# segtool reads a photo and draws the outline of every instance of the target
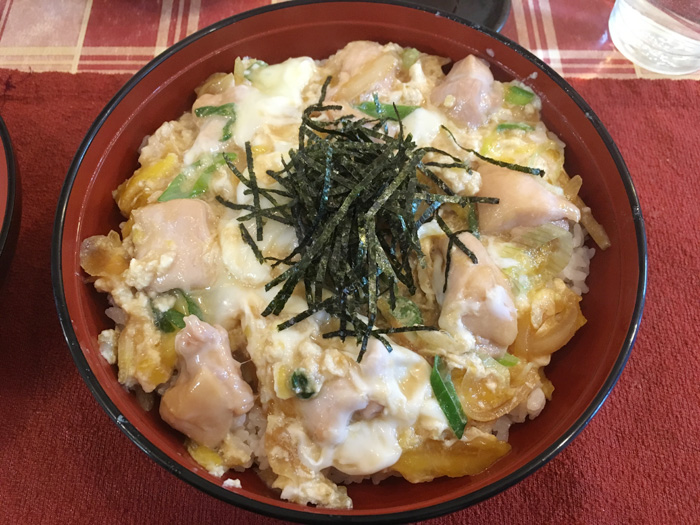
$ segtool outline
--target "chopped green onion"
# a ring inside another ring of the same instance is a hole
[[[297,369],[292,374],[290,380],[290,385],[291,389],[295,394],[298,397],[302,399],[307,399],[311,397],[316,393],[312,381],[309,380],[307,373],[304,369]]]
[[[181,329],[185,327],[184,317],[191,315],[197,316],[200,320],[204,320],[202,311],[198,304],[185,292],[181,289],[174,289],[166,293],[173,295],[174,294],[176,298],[175,305],[170,309],[163,312],[151,305],[152,312],[154,317],[154,323],[158,329],[165,333],[169,333]]]
[[[194,198],[206,192],[212,175],[217,169],[225,163],[223,156],[217,155],[212,163],[204,168],[191,187],[187,188],[187,182],[193,177],[184,171],[177,175],[158,199],[158,203],[176,199]]]
[[[245,69],[243,73],[244,78],[251,81],[253,80],[253,74],[257,71],[268,66],[268,64],[262,60],[254,59]]]
[[[209,171],[205,171],[195,182],[189,190],[184,188],[187,178],[184,173],[179,173],[157,200],[160,202],[164,202],[176,199],[184,199],[193,198],[204,193],[208,187],[210,177],[213,171],[213,170]]]
[[[354,107],[371,117],[379,119],[398,120],[404,119],[406,117],[418,108],[418,106],[398,105],[379,102],[377,94],[373,94],[374,101],[370,102],[363,102]]]
[[[229,118],[235,119],[236,115],[234,103],[229,103],[218,106],[202,106],[194,110],[197,117],[203,118],[211,116],[221,116]]]
[[[231,129],[236,120],[233,119],[229,119],[224,126],[222,130],[222,133],[221,142],[225,142],[231,139],[233,135],[232,136],[232,131]]]
[[[534,127],[530,125],[522,123],[500,123],[496,128],[496,132],[502,132],[508,130],[512,130],[533,131]]]
[[[166,189],[160,196],[158,199],[159,202],[164,202],[175,199],[182,198],[191,198],[195,196],[192,190],[186,191],[182,187],[187,179],[185,173],[179,173],[171,182]]]
[[[417,49],[413,48],[405,48],[402,53],[402,68],[406,70],[410,69],[410,68],[418,59],[421,53]]]
[[[506,93],[505,100],[509,103],[515,105],[525,105],[531,102],[534,98],[534,93],[530,91],[514,85],[510,85]]]
[[[389,310],[392,316],[404,327],[410,327],[423,324],[423,319],[421,311],[417,304],[411,300],[405,297],[397,295],[395,298],[395,307]]]
[[[517,365],[519,362],[519,358],[509,353],[505,353],[501,358],[497,358],[496,361],[500,364],[507,367],[511,367]]]
[[[165,333],[169,333],[181,329],[185,327],[184,314],[176,310],[172,309],[162,312],[155,308],[151,308],[154,316],[154,323],[159,330]]]
[[[201,309],[197,303],[192,299],[190,295],[185,292],[181,289],[176,289],[175,291],[185,302],[185,311],[186,315],[194,315],[203,321],[203,313]]]
[[[197,117],[203,118],[211,116],[220,116],[228,119],[223,128],[220,141],[224,142],[232,138],[232,133],[231,129],[236,120],[236,116],[235,103],[229,103],[218,106],[202,106],[194,110]]]
[[[465,427],[467,423],[467,417],[464,413],[462,406],[452,381],[450,371],[443,364],[440,356],[435,356],[433,366],[430,377],[430,383],[438,403],[446,418],[448,423],[458,439],[462,438]]]

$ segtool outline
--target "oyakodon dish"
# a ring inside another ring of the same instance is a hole
[[[508,426],[539,414],[554,389],[543,373],[552,353],[564,346],[585,321],[579,306],[593,249],[582,245],[587,231],[603,249],[608,238],[577,195],[582,178],[564,173],[563,144],[539,121],[539,98],[522,84],[496,82],[485,62],[469,55],[443,74],[446,60],[392,44],[353,42],[325,61],[297,57],[272,66],[251,58],[237,58],[233,73],[214,74],[199,89],[191,112],[163,125],[144,141],[139,158],[141,167],[113,193],[126,220],[116,232],[83,240],[80,262],[99,290],[110,294],[107,314],[116,324],[98,336],[103,356],[118,367],[118,379],[151,410],[158,400],[161,418],[184,435],[191,456],[214,475],[253,467],[285,500],[334,507],[353,506],[342,483],[399,475],[411,482],[477,474],[508,452]]]

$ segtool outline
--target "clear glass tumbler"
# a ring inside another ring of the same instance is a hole
[[[667,75],[679,75],[691,73],[700,70],[700,0],[616,0],[609,21],[609,31],[611,39],[620,52],[631,61],[648,70]]]

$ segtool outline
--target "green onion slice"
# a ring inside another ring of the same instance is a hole
[[[211,172],[201,174],[191,187],[187,189],[187,182],[188,178],[183,172],[177,175],[158,199],[159,202],[165,202],[171,200],[178,199],[193,198],[205,192],[208,186]]]
[[[220,166],[224,165],[225,161],[222,155],[216,155],[212,163],[202,169],[192,185],[187,184],[197,175],[188,174],[187,171],[179,173],[171,182],[163,193],[158,197],[158,202],[165,202],[170,200],[192,198],[196,197],[206,192],[209,187],[210,180],[212,175]],[[230,156],[236,154],[227,154]],[[195,164],[195,168],[199,166]]]
[[[232,138],[232,133],[231,129],[236,120],[236,112],[234,103],[228,103],[218,106],[202,106],[196,109],[195,110],[195,115],[200,118],[205,118],[211,116],[218,116],[225,117],[227,121],[224,126],[222,131],[222,135],[220,139],[221,142],[226,142]]]
[[[290,378],[290,383],[291,389],[295,394],[298,397],[302,399],[307,399],[311,397],[316,393],[312,381],[310,381],[305,370],[300,368],[293,372]]]
[[[159,330],[165,333],[169,333],[181,329],[185,327],[184,314],[173,309],[163,312],[160,311],[155,308],[152,308],[154,319],[154,323]]]
[[[420,56],[420,52],[414,48],[406,48],[402,53],[402,62],[401,64],[403,69],[408,70],[417,61]]]
[[[164,312],[163,312],[152,306],[152,310],[154,318],[154,323],[158,329],[165,333],[169,333],[181,329],[185,327],[184,317],[191,315],[197,316],[200,320],[204,320],[202,311],[198,304],[185,292],[181,289],[174,289],[167,293],[175,294],[176,300],[174,307]]]
[[[204,320],[202,311],[198,304],[192,299],[190,295],[185,292],[181,289],[176,289],[175,292],[184,300],[186,313],[188,315],[193,315],[197,316],[200,320]]]
[[[235,119],[229,119],[224,126],[222,130],[222,135],[220,140],[221,142],[225,142],[231,139],[233,135],[232,131],[232,127],[235,122]]]
[[[440,356],[435,356],[430,378],[431,385],[439,405],[457,438],[461,440],[467,421],[467,417],[464,413],[461,403],[457,395],[449,370],[442,362]]]
[[[530,131],[534,131],[534,127],[530,125],[523,123],[500,123],[496,128],[496,132],[503,132],[507,130],[515,130]]]
[[[362,102],[355,107],[369,116],[377,119],[402,120],[418,108],[418,106],[398,105],[379,102],[377,93],[373,93],[373,101]]]
[[[514,85],[510,85],[506,93],[505,100],[509,103],[515,105],[525,105],[531,102],[534,98],[534,93],[528,90],[519,87]]]
[[[423,324],[423,319],[421,311],[417,304],[411,300],[398,294],[395,298],[395,307],[390,309],[391,315],[404,327],[410,327]]]
[[[500,364],[507,367],[511,367],[517,365],[519,362],[519,358],[509,353],[505,353],[501,358],[497,358],[496,361]]]
[[[229,118],[235,119],[236,115],[234,103],[229,103],[218,106],[202,106],[196,109],[195,110],[195,116],[202,118],[212,116],[221,116]]]
[[[253,81],[254,72],[255,74],[259,70],[264,68],[268,66],[268,64],[262,60],[254,59],[248,64],[243,73],[244,78],[248,80]]]

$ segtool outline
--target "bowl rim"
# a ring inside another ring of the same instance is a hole
[[[394,0],[293,0],[288,2],[269,5],[246,11],[219,21],[196,32],[170,47],[153,59],[127,81],[102,110],[89,128],[72,161],[60,194],[55,215],[51,252],[52,285],[55,303],[63,333],[75,363],[89,390],[108,415],[132,442],[158,464],[189,484],[212,496],[250,511],[277,518],[309,523],[319,523],[331,521],[355,523],[399,523],[433,518],[460,510],[494,496],[524,479],[546,464],[563,450],[586,426],[604,403],[618,380],[628,360],[640,326],[646,294],[648,266],[645,225],[637,193],[626,165],[619,150],[607,130],[592,109],[570,84],[548,65],[523,47],[496,32],[455,15],[443,13],[433,8]],[[627,195],[635,228],[639,273],[634,309],[622,348],[606,380],[590,405],[562,436],[534,459],[503,478],[474,492],[449,501],[417,509],[384,514],[361,513],[351,514],[324,514],[286,508],[251,498],[225,489],[204,479],[167,456],[126,419],[96,379],[77,339],[68,310],[62,278],[62,242],[64,230],[64,221],[73,184],[84,156],[96,135],[113,110],[138,83],[156,67],[187,46],[212,32],[253,16],[282,9],[293,9],[298,6],[319,3],[372,3],[392,5],[422,11],[451,20],[486,34],[523,56],[550,77],[583,112],[604,143],[617,168]]]
[[[2,145],[4,161],[7,172],[7,194],[0,231],[0,255],[4,262],[9,260],[13,254],[9,253],[5,253],[5,249],[10,249],[12,244],[10,241],[11,233],[17,225],[18,217],[16,217],[17,209],[16,197],[17,195],[17,177],[16,164],[13,147],[8,128],[0,115],[0,141]],[[2,268],[3,273],[9,269],[3,265]],[[5,184],[3,180],[0,183]]]

